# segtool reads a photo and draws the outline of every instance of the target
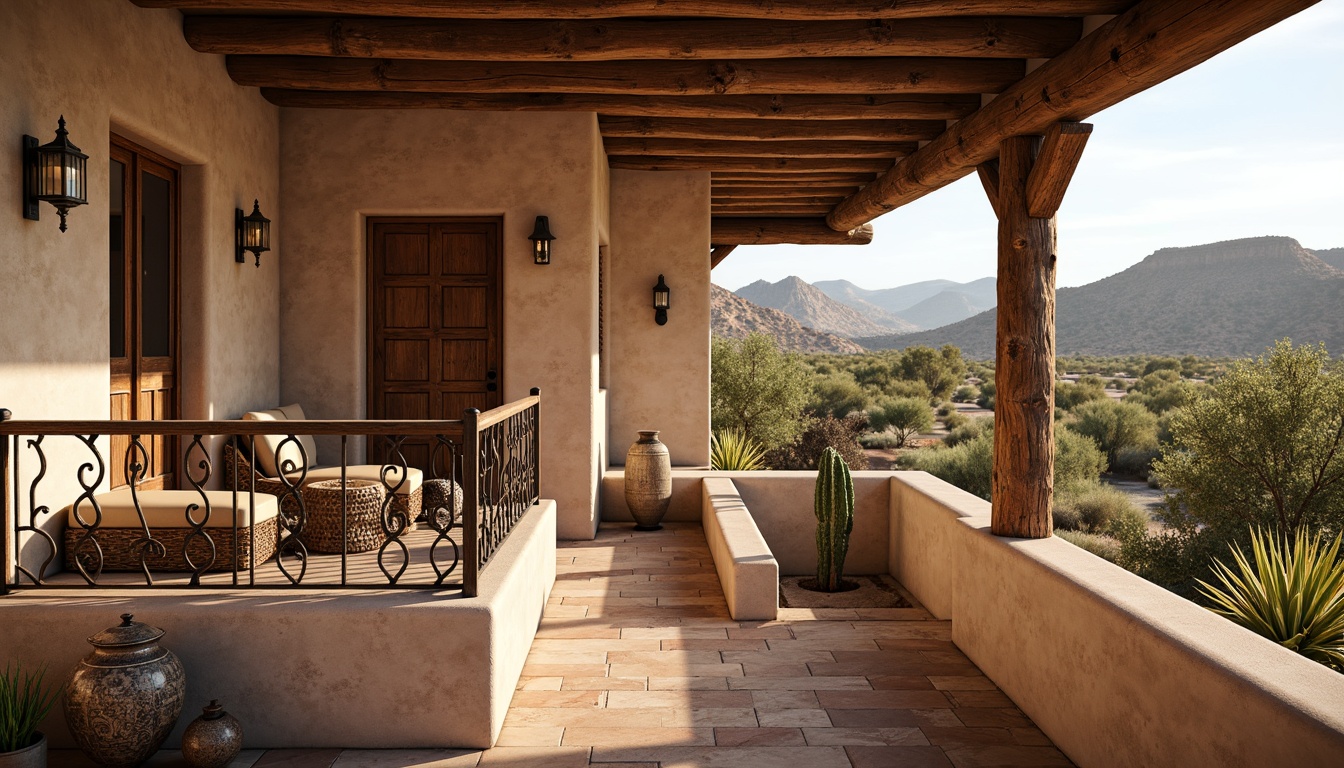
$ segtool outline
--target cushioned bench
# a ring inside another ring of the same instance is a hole
[[[263,563],[274,555],[278,539],[278,505],[276,497],[260,492],[255,494],[256,514],[251,514],[248,494],[240,491],[234,508],[232,491],[205,491],[211,511],[204,529],[209,541],[203,536],[193,537],[186,551],[197,568],[211,560],[210,542],[214,544],[214,562],[209,571],[233,570],[236,521],[238,570],[250,568],[252,547],[255,541],[255,563]],[[163,545],[163,552],[153,547],[146,552],[145,562],[152,571],[192,571],[182,550],[193,525],[186,520],[189,505],[198,505],[191,515],[198,522],[206,516],[200,492],[168,490],[139,490],[139,504],[153,539]],[[141,571],[141,544],[145,534],[130,488],[120,490],[94,495],[103,516],[92,536],[102,553],[102,569],[108,571]],[[99,567],[92,542],[79,546],[87,532],[76,515],[75,504],[62,510],[68,520],[64,536],[66,569],[77,570],[76,555],[90,573]],[[91,503],[84,501],[77,508],[85,524],[92,525],[97,517]]]

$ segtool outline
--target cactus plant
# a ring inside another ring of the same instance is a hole
[[[853,525],[855,500],[852,476],[839,452],[827,447],[819,460],[814,499],[814,506],[817,519],[817,547],[818,551],[817,588],[825,592],[834,592],[842,590],[842,573]]]

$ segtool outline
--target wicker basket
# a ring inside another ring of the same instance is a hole
[[[93,536],[102,552],[102,570],[112,572],[141,570],[140,548],[136,544],[145,536],[141,528],[99,528]],[[251,563],[251,546],[255,539],[257,564],[264,563],[274,555],[278,537],[278,518],[273,517],[256,523],[254,529],[242,525],[238,529],[238,571],[249,570]],[[160,557],[151,552],[145,562],[151,571],[192,571],[183,555],[183,546],[192,528],[159,528],[153,530],[154,539],[163,544],[166,553]],[[204,529],[215,547],[215,560],[209,572],[230,571],[234,568],[234,529],[230,527],[212,527]],[[85,529],[66,527],[64,535],[64,557],[66,570],[77,571],[75,547],[85,533]],[[192,561],[198,566],[210,560],[209,545],[204,537],[196,536],[188,548]],[[87,544],[78,557],[91,575],[99,566],[91,544]]]
[[[223,465],[224,469],[223,484],[226,489],[232,489],[235,464],[237,471],[238,491],[249,490],[253,477],[252,467],[243,451],[239,451],[232,440],[225,444]],[[293,497],[288,493],[285,484],[278,479],[265,477],[259,470],[256,476],[256,491],[276,495],[280,501],[280,507],[287,520],[292,520],[297,516],[298,505]],[[404,512],[412,523],[421,515],[422,486],[408,494],[395,494],[392,503],[398,510]]]
[[[460,527],[464,501],[463,488],[457,483],[451,480],[431,479],[424,481],[422,503],[425,521],[433,530],[441,532],[456,525]]]
[[[349,553],[365,552],[379,547],[388,539],[381,523],[382,507],[386,492],[380,483],[364,480],[346,480],[344,492],[340,479],[309,483],[303,488],[302,495],[307,514],[300,538],[310,551],[322,553],[340,553],[344,550]],[[342,533],[342,505],[344,501],[347,516],[344,539]]]

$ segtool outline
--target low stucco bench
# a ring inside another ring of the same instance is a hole
[[[702,524],[731,616],[735,620],[773,620],[778,616],[779,565],[730,478],[705,477],[702,487]]]
[[[204,491],[209,503],[208,520],[201,492],[177,490],[139,490],[134,497],[130,488],[95,495],[101,517],[89,533],[98,516],[89,500],[63,509],[67,522],[64,536],[66,569],[77,570],[76,557],[87,571],[141,571],[143,550],[145,566],[154,571],[191,571],[211,561],[211,542],[214,561],[208,571],[233,570],[237,542],[237,569],[246,571],[253,561],[259,564],[273,557],[279,536],[277,497],[264,493],[238,492],[235,507],[233,491]],[[141,512],[153,539],[163,546],[145,549]],[[197,523],[205,519],[204,535],[187,538],[194,528],[187,515],[192,505],[191,516]],[[255,515],[250,505],[250,498],[255,499]],[[101,568],[96,550],[101,550]]]

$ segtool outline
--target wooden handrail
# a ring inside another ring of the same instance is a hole
[[[536,394],[531,395],[479,414],[476,420],[478,430],[503,421],[510,417],[527,409],[540,402],[540,397]]]
[[[381,435],[418,436],[461,433],[464,424],[462,420],[427,421],[387,420],[300,420],[284,421],[214,420],[11,420],[0,422],[0,435],[165,435],[183,436],[206,435],[235,435],[242,436],[284,434],[305,435]]]

